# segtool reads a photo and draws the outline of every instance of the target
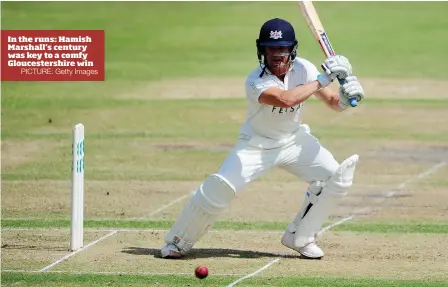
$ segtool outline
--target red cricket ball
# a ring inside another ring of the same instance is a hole
[[[205,265],[201,265],[197,267],[196,266],[195,272],[195,276],[200,279],[203,279],[207,277],[208,275],[208,270],[206,266]]]

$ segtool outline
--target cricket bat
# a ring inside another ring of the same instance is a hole
[[[327,35],[320,20],[316,10],[314,6],[311,1],[299,1],[298,3],[301,12],[306,21],[308,26],[312,33],[315,39],[316,39],[325,55],[327,57],[335,55],[334,51]],[[357,100],[354,98],[350,98],[349,101],[350,105],[353,107],[357,106]],[[339,83],[342,85],[344,84],[344,80],[338,79]]]

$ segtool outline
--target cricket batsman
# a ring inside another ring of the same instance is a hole
[[[321,259],[325,254],[316,243],[316,234],[328,218],[338,199],[346,195],[353,182],[355,168],[359,158],[357,153],[338,163],[332,155],[311,133],[307,125],[301,125],[304,102],[314,95],[332,109],[338,112],[344,111],[350,108],[349,99],[354,98],[360,103],[364,97],[364,92],[360,83],[352,73],[352,68],[348,59],[340,55],[330,56],[322,62],[322,73],[309,61],[296,55],[298,44],[292,24],[282,19],[275,18],[263,23],[256,43],[258,60],[260,65],[247,76],[245,86],[247,105],[246,121],[242,126],[236,143],[216,173],[209,175],[200,185],[182,211],[165,238],[166,245],[161,249],[161,257],[166,258],[179,258],[188,253],[194,245],[213,225],[231,204],[237,193],[249,184],[274,167],[279,167],[310,184],[305,193],[303,205],[293,220],[287,227],[281,240],[283,245],[298,252],[304,257],[311,259]],[[336,78],[344,79],[345,83],[340,86],[339,92],[335,92],[328,87]]]

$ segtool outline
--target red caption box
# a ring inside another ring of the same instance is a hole
[[[105,75],[105,41],[104,30],[1,30],[1,81],[104,81]]]

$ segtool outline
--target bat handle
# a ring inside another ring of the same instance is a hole
[[[350,97],[349,102],[352,107],[356,107],[358,103],[357,102],[356,98],[351,98]],[[338,80],[341,86],[342,85],[344,84],[344,80],[343,79],[339,79],[338,77]]]

